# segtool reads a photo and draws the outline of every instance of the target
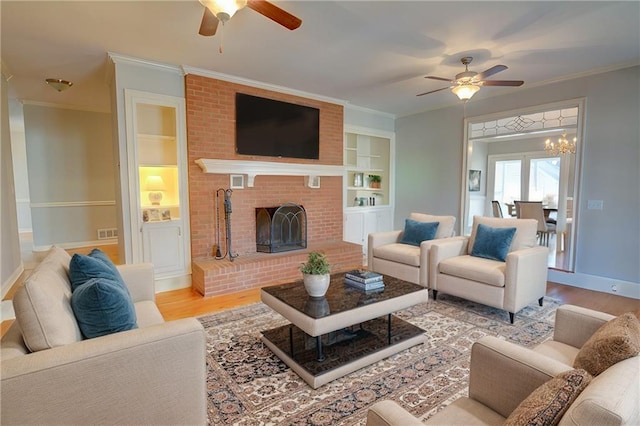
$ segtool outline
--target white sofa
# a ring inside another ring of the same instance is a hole
[[[417,213],[410,213],[410,219],[422,222],[440,222],[434,239],[422,242],[419,247],[401,243],[403,230],[374,233],[368,235],[368,269],[381,274],[388,275],[429,288],[429,251],[434,242],[444,238],[449,239],[454,235],[454,228],[456,220],[455,216],[440,216]],[[455,237],[456,240],[462,237]]]
[[[385,400],[373,405],[368,413],[367,426],[454,425],[502,425],[518,405],[538,387],[558,374],[571,369],[580,349],[596,330],[614,317],[605,313],[570,305],[564,305],[557,309],[553,339],[542,343],[533,349],[528,349],[492,336],[482,338],[472,346],[468,397],[463,397],[455,401],[423,423],[393,401]],[[560,420],[559,425],[564,426],[587,425],[624,425],[635,426],[640,424],[640,356],[634,356],[614,364],[595,377],[568,408]]]
[[[508,311],[512,323],[517,312],[535,300],[542,306],[542,300],[546,292],[548,247],[537,246],[537,221],[532,219],[499,218],[475,216],[471,236],[460,239],[441,240],[433,243],[430,250],[429,283],[435,300],[440,292],[460,297],[483,304]],[[494,228],[517,228],[511,244],[505,262],[473,256],[471,254],[479,224]]]
[[[83,340],[70,304],[71,288],[68,276],[70,257],[66,251],[54,247],[13,298],[17,318],[23,318],[23,324],[17,319],[2,338],[0,355],[1,365],[1,406],[0,423],[4,425],[19,424],[207,424],[205,334],[202,325],[194,318],[165,322],[155,303],[153,265],[147,264],[117,266],[134,301],[138,328],[94,338]],[[38,348],[32,353],[27,347]]]

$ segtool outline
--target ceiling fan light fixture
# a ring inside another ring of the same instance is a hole
[[[461,100],[466,101],[470,99],[474,94],[480,90],[480,86],[473,84],[461,84],[452,88],[452,92]]]
[[[53,78],[47,78],[45,81],[48,85],[59,92],[61,92],[67,89],[73,85],[73,83],[66,80]]]
[[[236,12],[246,6],[247,0],[199,0],[201,4],[212,12],[220,21],[224,23],[228,21]]]

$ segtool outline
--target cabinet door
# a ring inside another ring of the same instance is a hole
[[[364,214],[361,212],[355,212],[351,213],[345,213],[344,218],[344,225],[343,238],[345,241],[361,245],[364,244],[363,236],[364,234]]]
[[[156,274],[177,274],[184,273],[185,266],[185,262],[182,232],[179,222],[168,221],[156,224],[145,224],[142,229],[143,251],[143,261],[153,263]]]

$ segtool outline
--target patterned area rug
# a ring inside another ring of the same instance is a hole
[[[427,342],[409,349],[313,390],[269,350],[260,340],[260,331],[287,324],[289,322],[261,302],[199,318],[208,333],[208,406],[210,423],[214,425],[365,425],[368,407],[379,400],[393,399],[416,416],[425,419],[467,392],[469,360],[471,344],[483,336],[493,335],[530,348],[551,337],[556,308],[560,305],[554,300],[546,297],[542,308],[536,302],[516,314],[515,324],[511,326],[506,312],[444,294],[436,300],[400,311],[395,315],[426,330]]]

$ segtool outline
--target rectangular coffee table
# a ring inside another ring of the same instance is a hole
[[[385,288],[381,291],[365,292],[344,284],[344,273],[331,275],[331,282],[325,298],[313,298],[308,295],[301,280],[297,282],[276,286],[261,288],[261,301],[289,320],[291,324],[262,332],[262,340],[274,353],[314,389],[340,377],[425,341],[424,330],[396,317],[392,313],[428,300],[428,292],[424,287],[384,275]]]

